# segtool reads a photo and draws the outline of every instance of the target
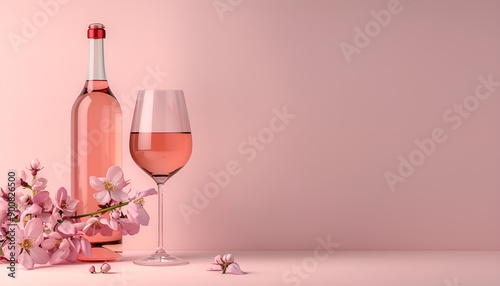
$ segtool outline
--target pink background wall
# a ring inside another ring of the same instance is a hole
[[[289,0],[257,1],[230,0],[208,1],[0,1],[0,131],[0,171],[6,174],[8,169],[25,167],[31,158],[38,157],[46,167],[44,172],[54,193],[59,186],[69,186],[70,109],[84,82],[87,68],[86,26],[92,22],[103,22],[107,28],[106,59],[108,79],[123,108],[125,133],[129,132],[136,91],[141,88],[180,88],[185,90],[194,138],[193,156],[187,166],[169,182],[166,209],[167,246],[174,250],[303,250],[315,248],[317,238],[330,235],[342,250],[500,250],[500,85],[481,83],[479,76],[500,83],[500,1],[345,1],[311,1]],[[214,198],[193,204],[195,190],[214,187],[214,179],[208,174],[223,171],[228,163],[239,164],[238,171]],[[154,197],[147,201],[153,222],[138,235],[125,238],[126,249],[153,249],[156,235],[156,207]],[[136,166],[127,151],[124,155],[124,171],[136,189],[154,186],[153,181]],[[259,135],[266,144],[252,156],[247,138]],[[275,111],[285,109],[294,116],[285,126],[275,119]],[[400,176],[392,191],[385,177],[386,171]],[[198,212],[186,218],[178,208],[191,206]],[[398,174],[399,155],[416,167],[403,166]],[[35,31],[26,30],[24,19],[37,25]],[[414,140],[423,140],[427,154],[419,150]],[[25,39],[17,45],[8,40],[16,35]],[[342,52],[349,44],[352,54],[347,56]],[[361,36],[356,28],[367,31],[371,36]],[[45,10],[39,3],[56,3]],[[378,16],[383,25],[372,22]],[[435,143],[428,143],[434,131]]]

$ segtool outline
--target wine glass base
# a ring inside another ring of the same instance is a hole
[[[155,253],[149,256],[136,260],[132,262],[137,265],[150,266],[169,266],[184,265],[190,263],[180,258],[179,258],[166,253]]]

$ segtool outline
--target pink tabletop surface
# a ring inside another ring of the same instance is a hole
[[[121,286],[144,285],[295,285],[386,286],[500,286],[500,252],[496,251],[342,251],[318,253],[323,261],[314,260],[315,255],[313,251],[276,252],[247,252],[233,252],[236,260],[247,274],[239,276],[205,271],[217,252],[175,252],[174,254],[189,260],[190,264],[184,266],[164,267],[147,267],[134,265],[131,261],[148,253],[145,252],[127,252],[122,261],[111,263],[112,269],[110,274],[89,274],[88,269],[90,264],[85,263],[53,266],[40,266],[30,272],[19,267],[16,279],[7,278],[5,266],[0,267],[0,277],[1,285],[63,285],[98,285]]]

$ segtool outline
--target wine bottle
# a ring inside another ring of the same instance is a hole
[[[88,76],[82,91],[74,103],[71,115],[71,180],[73,197],[80,201],[77,211],[78,214],[90,213],[102,208],[93,196],[96,192],[90,185],[89,176],[105,177],[108,169],[112,166],[122,166],[122,113],[119,103],[110,90],[106,76],[104,60],[104,41],[106,33],[104,25],[99,23],[89,24],[87,35],[89,40],[89,55]],[[103,236],[99,234],[93,237],[85,237],[92,243],[92,258],[86,258],[81,255],[78,260],[87,261],[108,261],[121,257],[117,253],[121,252],[121,242],[122,236],[121,232],[114,231],[112,236]],[[81,219],[86,222],[88,217]]]

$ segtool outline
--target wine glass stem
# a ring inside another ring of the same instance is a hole
[[[158,235],[158,245],[156,253],[165,253],[164,247],[163,245],[164,241],[163,240],[163,195],[164,195],[163,191],[164,187],[164,183],[158,183]]]

